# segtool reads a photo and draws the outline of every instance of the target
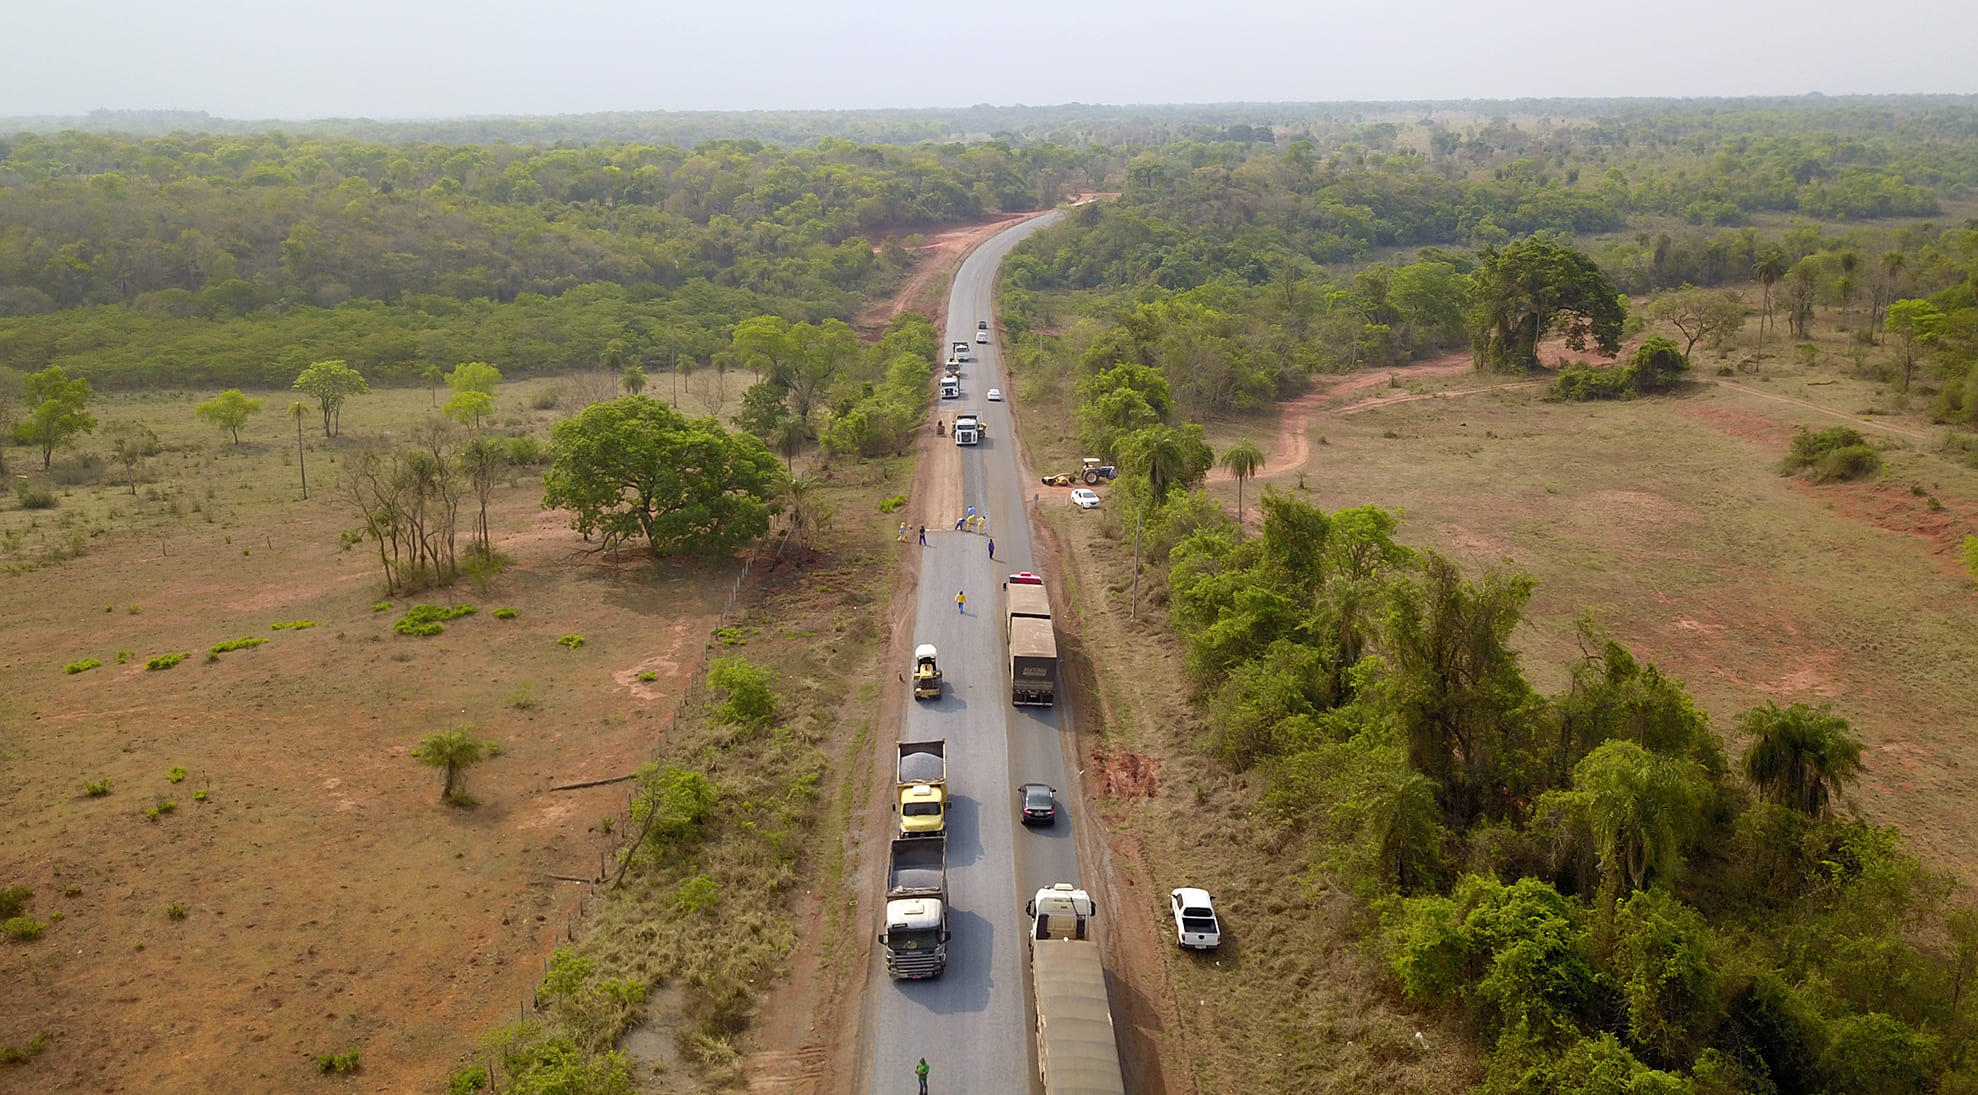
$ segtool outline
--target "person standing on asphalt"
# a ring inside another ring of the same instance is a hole
[[[919,545],[925,547],[927,543],[926,536],[926,526],[922,525],[919,528]]]
[[[989,556],[992,560],[994,559],[995,545],[993,538],[988,540],[988,552]]]
[[[955,599],[958,609],[958,615],[965,613],[965,602],[966,600],[965,591],[958,591],[957,595]]]
[[[919,1083],[919,1095],[928,1095],[928,1080],[930,1069],[927,1062],[923,1056],[918,1062],[915,1068],[915,1073]]]

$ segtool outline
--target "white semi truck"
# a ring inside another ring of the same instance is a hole
[[[945,969],[948,938],[944,834],[914,839],[898,837],[891,842],[885,903],[885,931],[877,938],[884,949],[887,970],[892,979],[921,979],[939,976]]]

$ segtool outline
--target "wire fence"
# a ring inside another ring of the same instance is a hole
[[[634,835],[634,809],[639,790],[635,778],[623,777],[630,785],[620,806],[597,825],[596,872],[588,877],[555,874],[554,879],[582,884],[575,906],[552,920],[553,928],[536,953],[538,969],[527,996],[519,1000],[517,1022],[525,1021],[542,1008],[542,986],[550,971],[558,947],[575,942],[581,930],[622,881],[657,812],[650,814]],[[682,714],[698,711],[708,700],[707,670],[721,642],[718,632],[740,620],[743,598],[756,565],[753,557],[745,557],[729,587],[714,625],[687,671],[687,688],[652,740],[647,761],[657,763]],[[488,1092],[497,1093],[504,1089],[499,1054],[490,1050],[485,1060],[476,1062],[488,1071]],[[795,530],[784,533],[770,561],[770,566],[781,559]]]

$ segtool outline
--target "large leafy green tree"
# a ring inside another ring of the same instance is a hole
[[[28,415],[16,428],[16,436],[26,443],[41,447],[44,471],[51,465],[53,450],[70,444],[79,434],[93,432],[98,420],[86,410],[94,392],[86,379],[69,379],[60,366],[51,367],[23,377],[22,402]]]
[[[297,376],[291,387],[316,398],[321,413],[325,437],[336,436],[340,431],[340,409],[349,396],[369,393],[370,389],[363,376],[340,358],[312,363]]]
[[[1824,704],[1814,708],[1798,702],[1783,710],[1771,702],[1745,712],[1738,720],[1738,730],[1752,740],[1742,757],[1742,771],[1764,798],[1814,818],[1825,813],[1833,797],[1865,771],[1862,742],[1851,735],[1849,722]]]
[[[239,445],[239,431],[250,416],[261,412],[261,400],[248,397],[237,388],[228,390],[196,407],[194,412],[198,418],[231,435],[234,445]]]
[[[1616,289],[1587,255],[1571,247],[1533,236],[1500,249],[1486,248],[1474,274],[1469,323],[1474,356],[1478,369],[1527,371],[1538,367],[1537,346],[1548,334],[1560,333],[1571,350],[1584,351],[1591,342],[1608,358],[1618,353],[1626,308]]]
[[[727,552],[766,532],[784,470],[763,444],[754,437],[726,432],[714,418],[691,419],[661,402],[641,395],[595,404],[552,429],[553,465],[545,477],[544,507],[572,510],[572,526],[587,537],[598,535],[605,548],[642,536],[655,554]]]

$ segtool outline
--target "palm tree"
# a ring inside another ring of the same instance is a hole
[[[1185,471],[1187,456],[1173,430],[1165,427],[1152,427],[1145,431],[1135,454],[1138,460],[1144,463],[1153,503],[1157,507],[1164,503],[1166,493]]]
[[[833,507],[819,497],[816,480],[808,478],[792,478],[784,484],[784,493],[788,506],[791,536],[800,546],[808,546],[809,538],[817,532],[828,529],[835,512]]]
[[[1862,742],[1852,736],[1849,723],[1824,704],[1814,709],[1798,702],[1783,710],[1769,700],[1764,707],[1754,708],[1740,716],[1737,728],[1753,740],[1742,757],[1742,770],[1765,800],[1789,807],[1812,818],[1826,813],[1831,798],[1842,793],[1846,785],[1863,773]]]
[[[807,423],[801,418],[791,415],[783,418],[771,429],[769,440],[772,451],[786,458],[786,469],[793,473],[793,458],[796,452],[800,451],[808,437]]]
[[[637,364],[630,364],[623,367],[621,378],[622,385],[629,394],[636,395],[642,394],[647,382],[647,377],[643,368]]]
[[[483,760],[489,753],[491,743],[474,737],[471,733],[472,726],[463,726],[423,737],[413,755],[415,760],[430,767],[441,769],[443,773],[442,801],[454,804],[466,804],[469,800],[457,793],[465,769]]]
[[[1629,740],[1611,739],[1592,751],[1575,767],[1574,789],[1585,796],[1587,814],[1603,873],[1603,891],[1624,881],[1630,889],[1644,889],[1652,873],[1662,879],[1671,875],[1696,813],[1697,797],[1690,762],[1656,755]]]
[[[308,499],[306,476],[306,468],[302,428],[303,419],[310,409],[307,403],[295,400],[288,409],[289,416],[295,419],[298,439],[298,466],[301,478],[302,493],[304,501]]]
[[[1247,478],[1252,477],[1265,463],[1264,455],[1254,443],[1246,439],[1226,451],[1219,462],[1238,482],[1238,525],[1241,530],[1244,514],[1244,485]]]
[[[1758,346],[1762,351],[1765,328],[1771,317],[1770,291],[1772,287],[1788,269],[1783,256],[1775,247],[1767,250],[1754,265],[1753,272],[1761,282],[1763,307],[1758,339]]]

